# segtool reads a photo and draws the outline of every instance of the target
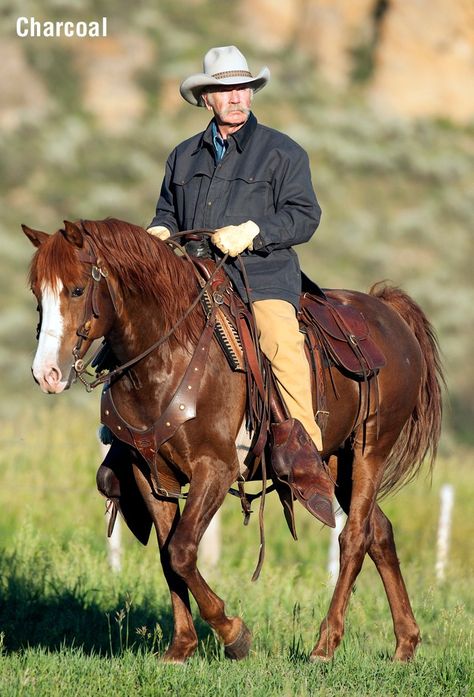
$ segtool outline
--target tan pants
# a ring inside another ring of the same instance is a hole
[[[254,302],[253,305],[261,349],[272,365],[273,371],[290,416],[299,419],[314,442],[318,450],[322,451],[322,437],[321,432],[314,418],[311,393],[310,368],[304,352],[304,336],[300,331],[295,309],[291,303],[281,300],[269,299]]]

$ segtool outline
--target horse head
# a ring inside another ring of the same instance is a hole
[[[32,367],[34,379],[45,393],[59,393],[68,388],[75,377],[74,364],[81,360],[94,340],[106,335],[112,324],[114,310],[110,294],[106,268],[94,249],[81,224],[64,221],[64,227],[51,235],[22,225],[23,232],[37,249],[30,268],[30,286],[37,300],[40,317],[38,328],[38,344]]]

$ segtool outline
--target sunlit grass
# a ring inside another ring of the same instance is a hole
[[[332,594],[326,570],[329,533],[302,510],[297,511],[299,542],[292,542],[276,499],[269,495],[266,514],[267,558],[259,582],[250,582],[258,551],[258,525],[255,519],[244,529],[238,501],[229,497],[223,508],[223,550],[219,566],[207,573],[212,586],[224,599],[229,613],[242,615],[254,634],[250,657],[241,664],[229,664],[209,627],[195,615],[200,641],[198,652],[185,668],[161,666],[152,653],[162,653],[171,637],[172,621],[168,592],[159,567],[154,538],[145,549],[124,530],[123,570],[114,575],[108,567],[105,543],[104,503],[95,490],[95,472],[99,459],[94,401],[71,419],[71,404],[58,398],[43,414],[26,413],[21,424],[4,422],[1,433],[3,445],[0,455],[0,645],[0,694],[5,695],[93,695],[113,689],[115,694],[210,694],[293,695],[319,694],[406,695],[469,695],[471,672],[473,598],[471,588],[473,520],[467,514],[474,491],[472,456],[466,453],[439,461],[431,484],[423,477],[383,504],[394,525],[402,567],[424,640],[415,659],[408,667],[391,664],[394,642],[389,609],[381,583],[371,562],[367,560],[350,601],[345,637],[332,665],[314,666],[306,662]],[[434,570],[439,488],[448,480],[456,487],[450,562],[445,582],[437,585]]]

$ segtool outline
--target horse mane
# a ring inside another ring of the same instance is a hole
[[[151,235],[139,226],[113,218],[101,220],[83,220],[78,223],[86,239],[90,239],[94,251],[103,261],[118,284],[123,299],[128,295],[139,295],[146,302],[153,302],[163,324],[163,332],[168,332],[185,313],[197,295],[197,284],[186,260],[176,255],[169,246]],[[30,279],[40,278],[53,283],[59,277],[65,285],[76,282],[83,269],[79,266],[75,248],[58,232],[41,245],[32,263]],[[202,330],[204,318],[199,304],[174,332],[171,341],[185,347],[197,341]]]
[[[163,329],[165,333],[171,330],[173,326],[186,312],[197,294],[197,287],[188,261],[176,255],[168,245],[148,233],[142,227],[114,218],[108,218],[100,221],[81,220],[81,225],[84,233],[90,237],[98,256],[102,257],[119,285],[122,295],[135,294],[155,304],[164,325]],[[203,315],[199,305],[175,331],[171,339],[182,345],[187,345],[198,341],[203,325]]]

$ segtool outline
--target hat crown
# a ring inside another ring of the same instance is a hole
[[[180,84],[180,92],[184,99],[194,106],[204,106],[202,95],[206,89],[243,85],[251,87],[255,93],[266,85],[270,77],[270,70],[266,66],[254,77],[250,71],[246,59],[236,46],[224,46],[210,49],[204,57],[202,73],[189,76]]]
[[[204,73],[211,76],[218,74],[234,71],[241,71],[250,75],[249,67],[245,58],[236,46],[214,47],[207,52],[204,58],[203,65]]]

